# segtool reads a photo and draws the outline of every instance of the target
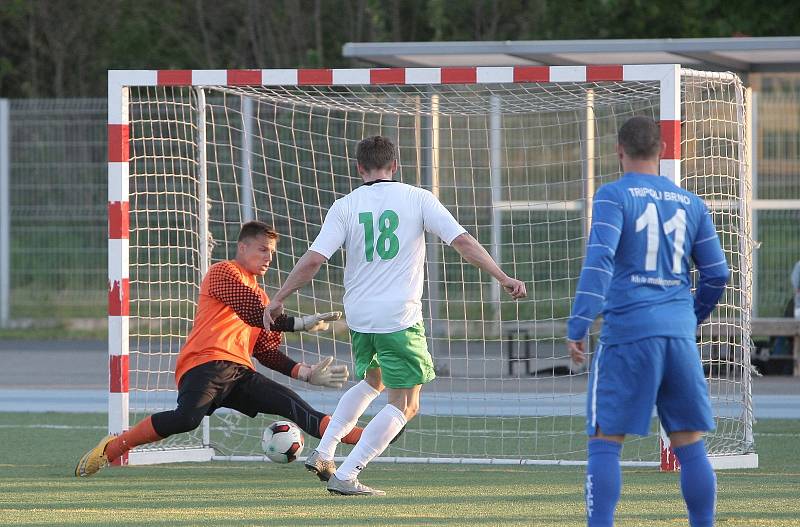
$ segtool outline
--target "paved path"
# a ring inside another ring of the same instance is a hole
[[[107,344],[101,341],[10,341],[0,341],[0,388],[61,389],[105,389],[108,383],[107,376],[108,367]]]
[[[576,394],[554,398],[529,399],[512,397],[507,394],[494,392],[478,393],[452,393],[423,393],[421,411],[425,415],[504,416],[541,416],[545,415],[574,416],[585,415],[585,394]],[[0,412],[98,412],[103,413],[107,411],[107,392],[103,390],[71,389],[42,390],[0,388]],[[757,419],[777,418],[800,419],[800,395],[754,395],[754,412]],[[301,396],[314,407],[326,413],[332,413],[338,400],[335,394],[303,391],[298,390]],[[733,418],[738,417],[740,411],[737,404],[719,404],[716,411],[718,415]],[[174,392],[163,392],[161,398],[164,409],[173,406],[176,398]],[[378,403],[370,408],[379,408],[383,405]],[[134,400],[130,408],[134,410],[136,405]]]
[[[107,392],[107,354],[105,341],[11,341],[0,341],[0,411],[42,412],[47,411],[105,412]],[[425,390],[422,411],[427,414],[486,415],[583,415],[583,395],[569,394],[583,389],[585,377],[531,379],[524,376],[518,379],[455,379],[442,376]],[[758,377],[753,380],[754,405],[756,418],[800,418],[800,378],[784,377]],[[295,385],[310,402],[324,411],[332,411],[337,398],[323,392],[302,390],[302,386]],[[162,391],[159,398],[167,408],[175,403],[174,392]],[[503,367],[501,358],[480,354],[489,360],[480,360],[494,369]],[[723,403],[718,410],[723,415],[733,414],[737,409]],[[459,375],[458,360],[452,360],[454,377]],[[463,368],[471,377],[473,367],[464,360]]]

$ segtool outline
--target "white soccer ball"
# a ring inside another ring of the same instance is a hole
[[[288,421],[276,421],[264,429],[262,437],[262,447],[265,454],[271,461],[278,463],[289,463],[295,460],[300,454],[304,447],[304,436],[298,426],[292,422]]]

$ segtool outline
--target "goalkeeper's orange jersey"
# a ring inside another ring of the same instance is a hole
[[[277,331],[266,331],[261,335],[263,323],[262,319],[264,307],[269,303],[268,297],[258,284],[255,277],[232,260],[217,263],[211,267],[201,283],[198,305],[193,327],[178,357],[175,373],[177,385],[185,373],[192,368],[211,361],[222,360],[241,364],[255,370],[251,357],[256,340],[266,340],[265,345],[276,351],[281,342],[281,333]]]

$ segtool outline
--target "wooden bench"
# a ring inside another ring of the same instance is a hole
[[[793,373],[795,377],[800,377],[800,320],[789,318],[754,318],[751,322],[751,335],[762,337],[777,337],[782,336],[789,337],[793,337],[792,357],[793,363]]]
[[[525,374],[529,376],[533,374],[531,370],[531,361],[536,358],[535,353],[536,340],[555,339],[564,339],[566,332],[566,320],[549,320],[545,321],[505,322],[502,326],[502,353],[507,359],[509,377],[514,375],[514,366],[520,362],[524,367]],[[599,320],[594,323],[591,333],[596,334],[602,325]]]
[[[769,360],[787,360],[792,362],[791,369],[795,377],[800,377],[800,321],[792,318],[752,318],[751,323],[751,339],[756,342],[756,337],[788,337],[793,338],[792,354],[785,357],[773,356]],[[713,324],[708,324],[701,327],[697,333],[707,337],[713,337],[717,344],[723,344],[730,333],[731,328],[738,327],[738,320],[716,319]]]
[[[566,320],[507,322],[502,324],[502,345],[503,355],[507,358],[509,375],[513,375],[514,366],[521,363],[524,367],[526,375],[531,375],[531,360],[535,358],[535,339],[563,339],[566,334]],[[751,336],[764,337],[793,337],[792,357],[794,376],[800,377],[800,320],[788,318],[753,318],[751,322]],[[698,335],[715,337],[717,341],[726,339],[733,328],[739,327],[737,321],[722,319],[715,319],[713,324],[707,324],[698,329]],[[598,335],[602,322],[598,319],[593,325],[591,333]]]

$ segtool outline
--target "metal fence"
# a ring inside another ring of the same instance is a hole
[[[792,316],[791,304],[793,297],[793,290],[789,278],[793,266],[800,258],[800,90],[786,90],[773,93],[755,93],[755,134],[753,175],[754,181],[754,234],[761,247],[756,251],[755,270],[755,307],[757,316],[772,317]]]
[[[103,99],[31,100],[0,100],[0,325],[49,325],[78,320],[97,320],[102,326],[107,310],[107,222],[106,141],[107,101]],[[755,307],[757,316],[783,316],[792,297],[789,274],[795,262],[800,260],[800,92],[761,93],[755,99],[754,186],[754,234],[760,245],[755,258]]]
[[[0,129],[8,131],[0,138],[0,153],[9,152],[1,162],[6,164],[7,181],[0,189],[7,188],[6,231],[0,251],[6,256],[8,281],[7,296],[0,300],[7,307],[5,325],[50,324],[77,319],[99,319],[106,316],[107,252],[106,214],[107,192],[107,155],[106,138],[107,104],[106,99],[30,100],[9,100],[4,113],[7,122]]]

